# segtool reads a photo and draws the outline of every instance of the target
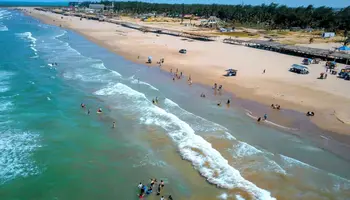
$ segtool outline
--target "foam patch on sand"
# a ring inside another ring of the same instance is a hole
[[[140,117],[140,122],[147,125],[154,125],[162,127],[177,146],[182,158],[191,162],[194,168],[199,171],[200,174],[207,179],[207,181],[219,187],[228,189],[239,188],[248,192],[256,199],[262,200],[265,199],[274,199],[269,192],[258,187],[251,182],[245,179],[240,175],[239,171],[230,166],[225,158],[205,140],[201,137],[195,134],[195,131],[186,123],[173,114],[166,111],[154,105],[147,99],[145,95],[121,83],[111,84],[95,92],[96,95],[115,95],[122,96],[128,103],[123,104],[122,108],[139,115]]]

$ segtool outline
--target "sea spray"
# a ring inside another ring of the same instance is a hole
[[[185,122],[181,120],[176,116],[152,104],[143,93],[138,92],[123,84],[118,83],[116,84],[110,84],[106,87],[95,92],[96,95],[121,95],[127,99],[128,105],[123,105],[124,108],[140,115],[140,121],[147,125],[156,125],[164,128],[172,139],[177,145],[180,153],[183,158],[191,162],[195,169],[211,183],[223,188],[233,189],[234,188],[240,188],[250,193],[256,199],[273,199],[268,191],[259,188],[255,185],[242,177],[238,171],[228,164],[228,161],[224,159],[220,153],[211,146],[211,144],[206,141],[201,137],[195,134],[194,130]]]

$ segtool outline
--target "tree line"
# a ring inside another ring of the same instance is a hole
[[[195,16],[205,16],[203,17],[215,16],[227,22],[234,23],[238,23],[252,26],[256,25],[273,29],[281,29],[294,27],[309,28],[323,28],[330,31],[343,30],[350,30],[350,6],[340,9],[334,9],[330,7],[314,7],[310,5],[306,7],[288,7],[284,5],[279,5],[274,3],[267,5],[264,4],[256,6],[248,5],[224,5],[214,4],[210,5],[202,4],[167,4],[151,3],[131,1],[129,2],[118,2],[114,2],[114,11],[123,12],[134,14],[138,14],[155,12],[157,14],[167,13],[168,16],[180,16],[184,14],[192,14]],[[111,5],[112,1],[101,1],[100,3],[107,5]],[[91,2],[84,2],[79,5],[88,7]]]

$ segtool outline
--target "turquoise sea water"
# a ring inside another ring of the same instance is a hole
[[[136,185],[141,181],[145,183],[151,178],[164,179],[166,183],[165,194],[171,194],[178,199],[194,199],[201,194],[209,199],[222,198],[239,198],[227,189],[238,188],[256,199],[272,199],[276,196],[286,199],[347,199],[350,193],[349,172],[350,166],[349,162],[317,147],[308,141],[282,131],[260,126],[244,114],[234,110],[229,112],[225,109],[216,107],[210,96],[205,100],[198,97],[205,88],[195,85],[189,87],[184,81],[174,84],[169,74],[158,69],[150,68],[132,63],[106,50],[91,43],[75,33],[42,23],[17,11],[0,9],[0,199],[136,199]],[[150,102],[158,95],[160,103],[157,107]],[[103,114],[95,114],[99,107],[103,110]],[[82,102],[88,106],[84,109],[79,107]],[[111,128],[113,121],[116,121],[116,128]],[[159,199],[153,196],[148,199]],[[219,190],[214,185],[224,189]]]

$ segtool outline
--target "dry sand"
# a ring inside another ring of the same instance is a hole
[[[302,58],[240,46],[225,44],[219,40],[210,42],[191,40],[179,37],[149,33],[145,33],[114,24],[84,19],[80,20],[78,17],[64,16],[47,12],[38,11],[31,8],[25,8],[28,14],[50,24],[60,25],[64,28],[74,30],[94,42],[109,49],[130,60],[144,64],[148,56],[152,56],[155,62],[164,57],[165,61],[162,67],[165,71],[177,68],[187,76],[191,75],[194,82],[206,84],[210,87],[215,83],[222,84],[225,90],[232,92],[240,97],[256,101],[268,105],[279,104],[284,108],[296,110],[301,112],[314,111],[316,115],[312,119],[319,127],[342,134],[350,134],[350,94],[347,89],[350,83],[330,74],[326,80],[318,80],[319,74],[325,71],[324,63],[310,66],[310,75],[295,74],[288,71],[291,65],[301,63]],[[238,69],[238,77],[224,77],[223,75],[228,68]],[[187,49],[187,54],[177,53],[182,48]],[[266,74],[262,73],[265,68]]]

